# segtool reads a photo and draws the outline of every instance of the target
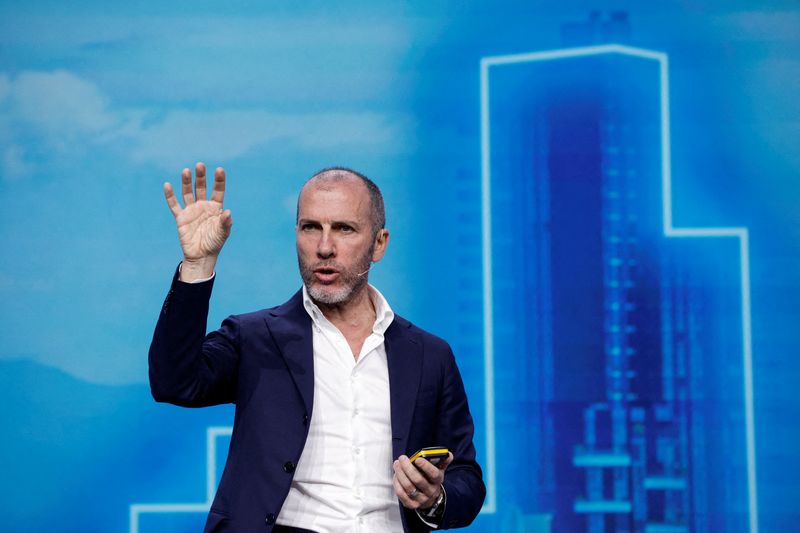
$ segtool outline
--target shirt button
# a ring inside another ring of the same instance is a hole
[[[283,471],[287,473],[291,473],[295,471],[295,465],[293,462],[289,461],[283,465]]]
[[[355,455],[359,455],[361,453],[361,449],[357,447],[356,446],[353,450],[353,451]]]
[[[359,411],[356,407],[356,409],[354,409],[352,415],[355,417],[359,415]]]

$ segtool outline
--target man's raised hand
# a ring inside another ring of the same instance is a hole
[[[206,199],[206,166],[200,161],[195,168],[195,185],[193,194],[191,171],[187,168],[183,170],[181,177],[181,191],[185,206],[181,207],[169,182],[164,184],[164,193],[167,203],[175,218],[184,260],[181,268],[180,279],[187,282],[212,276],[218,255],[230,233],[232,225],[231,210],[223,210],[223,203],[225,188],[225,171],[221,168],[217,168],[214,175],[214,182],[210,201]]]

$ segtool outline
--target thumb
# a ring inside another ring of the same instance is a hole
[[[438,465],[439,470],[444,470],[453,462],[454,458],[452,452],[448,452],[448,457]]]
[[[233,223],[231,211],[228,209],[223,212],[221,216],[221,221],[223,226],[227,231],[231,228]]]

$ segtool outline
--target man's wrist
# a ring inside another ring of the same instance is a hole
[[[184,259],[179,268],[179,280],[186,283],[192,283],[210,279],[214,276],[215,268],[217,257],[213,256],[199,259],[191,260]]]
[[[443,514],[446,501],[446,493],[442,484],[438,497],[430,507],[423,509],[419,510],[420,514],[428,518],[439,518]]]

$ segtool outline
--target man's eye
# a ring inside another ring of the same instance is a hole
[[[340,231],[347,233],[354,231],[352,227],[344,225],[340,227]]]
[[[315,227],[313,224],[312,224],[309,223],[301,225],[301,229],[304,231],[310,231],[316,228]]]

